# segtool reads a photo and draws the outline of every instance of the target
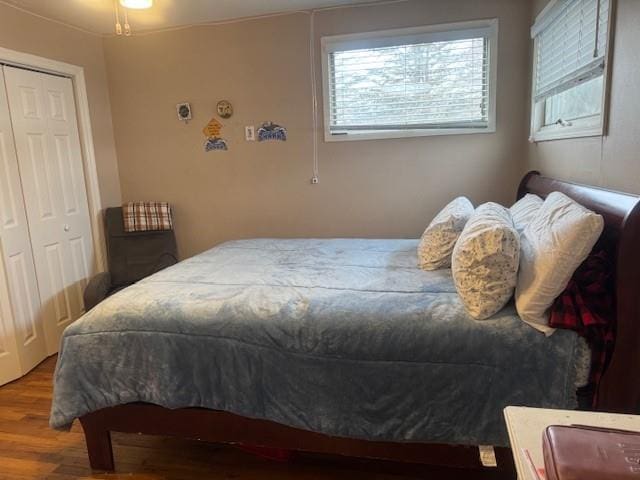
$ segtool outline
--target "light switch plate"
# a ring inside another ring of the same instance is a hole
[[[254,126],[245,126],[245,137],[246,141],[255,141],[255,130]]]

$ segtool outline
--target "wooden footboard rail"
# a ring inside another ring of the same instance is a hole
[[[110,432],[135,433],[181,437],[216,443],[239,444],[287,449],[294,451],[416,464],[446,466],[474,469],[483,469],[477,447],[403,442],[381,442],[335,437],[290,427],[270,421],[249,418],[222,411],[198,408],[172,409],[144,403],[133,403],[99,410],[79,418],[84,430],[91,469],[109,471],[114,471],[114,459]],[[515,471],[510,449],[497,447],[495,451],[499,469],[509,472]]]

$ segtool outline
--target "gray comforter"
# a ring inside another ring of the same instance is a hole
[[[377,440],[507,445],[501,410],[508,405],[571,408],[575,406],[575,387],[585,381],[589,360],[588,348],[572,331],[558,331],[548,339],[522,322],[510,306],[487,321],[474,321],[465,312],[456,293],[449,270],[426,272],[417,268],[416,240],[262,240],[231,241],[151,276],[109,298],[65,330],[55,378],[55,388],[50,424],[57,429],[68,428],[75,418],[101,408],[132,402],[149,402],[170,408],[207,407],[332,435]]]

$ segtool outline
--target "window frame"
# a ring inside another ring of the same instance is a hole
[[[398,29],[376,31],[342,35],[321,37],[322,66],[322,76],[324,128],[324,142],[331,142],[352,141],[446,135],[496,133],[497,72],[498,64],[498,18],[489,19],[414,27]],[[329,54],[336,51],[346,50],[345,46],[350,45],[359,48],[372,48],[381,41],[391,41],[405,37],[418,36],[427,38],[454,32],[463,34],[478,29],[489,29],[488,46],[489,61],[488,63],[489,77],[487,127],[440,128],[426,129],[368,130],[350,132],[346,134],[331,134],[331,127],[329,83]]]
[[[531,114],[530,123],[530,134],[529,141],[533,143],[575,138],[606,136],[608,124],[608,111],[610,92],[610,70],[615,23],[616,0],[610,0],[607,24],[607,40],[604,70],[602,74],[603,83],[600,114],[571,120],[571,125],[563,125],[557,124],[545,125],[545,112],[547,99],[536,102],[535,97],[537,72],[538,38],[533,38],[530,107]],[[538,22],[548,14],[557,2],[557,0],[552,0],[539,14],[535,19],[534,24]]]

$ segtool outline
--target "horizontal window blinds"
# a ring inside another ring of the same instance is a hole
[[[547,11],[543,12],[532,29],[532,36],[536,41],[535,74],[535,83],[534,100],[538,102],[598,76],[603,74],[608,36],[609,0],[558,0]]]
[[[335,134],[360,131],[480,127],[487,127],[488,118],[489,86],[489,29],[475,29],[466,36],[457,32],[453,38],[440,34],[429,40],[412,39],[411,43],[397,38],[382,45],[369,48],[341,48],[338,44],[328,55],[328,79],[330,131]]]

